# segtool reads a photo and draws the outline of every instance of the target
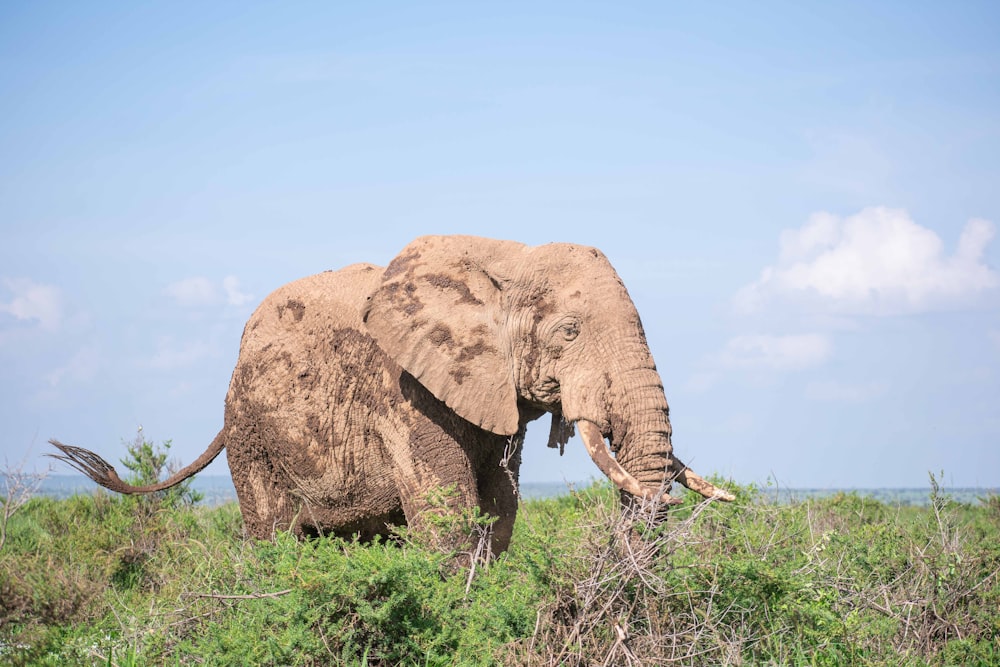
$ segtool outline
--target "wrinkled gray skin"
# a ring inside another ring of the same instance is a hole
[[[708,497],[732,499],[684,467],[673,455],[667,401],[636,310],[624,286],[604,255],[595,249],[565,243],[531,247],[513,242],[457,236],[418,238],[384,268],[360,264],[294,281],[270,294],[248,320],[226,401],[224,426],[208,450],[192,464],[162,484],[145,487],[124,485],[109,465],[88,451],[55,443],[65,459],[108,488],[125,493],[147,492],[176,484],[205,466],[225,447],[248,534],[263,539],[289,527],[298,534],[384,535],[387,524],[419,524],[423,513],[434,510],[428,496],[436,487],[455,487],[447,503],[456,509],[477,507],[494,516],[493,553],[508,547],[517,507],[516,485],[524,426],[546,412],[553,414],[549,446],[564,444],[576,422],[592,457],[630,499],[639,496],[661,501],[673,478]]]

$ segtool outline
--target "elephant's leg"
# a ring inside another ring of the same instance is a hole
[[[497,518],[492,527],[492,554],[499,554],[506,550],[510,543],[516,517],[518,503],[517,486],[521,461],[521,439],[516,437],[508,439],[495,436],[489,436],[495,443],[492,449],[492,456],[485,457],[479,462],[478,483],[481,511]]]
[[[426,535],[434,543],[446,549],[465,549],[471,535],[466,522],[479,502],[476,480],[470,461],[460,445],[451,437],[428,424],[426,428],[416,428],[406,442],[386,443],[392,457],[402,506],[408,526],[418,534]]]
[[[272,540],[276,532],[289,529],[296,518],[297,510],[301,504],[282,486],[274,478],[273,471],[261,461],[249,460],[245,457],[229,454],[229,461],[233,482],[236,489],[247,535],[260,540]],[[302,534],[297,524],[295,530],[296,534]]]

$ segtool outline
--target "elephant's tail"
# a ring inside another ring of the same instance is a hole
[[[145,494],[163,490],[176,485],[200,471],[213,461],[224,448],[223,432],[221,430],[206,451],[201,454],[195,461],[183,468],[166,480],[155,484],[144,486],[132,486],[121,480],[113,466],[96,454],[88,450],[64,444],[54,439],[48,441],[62,453],[46,455],[70,465],[100,485],[110,490],[125,494]]]

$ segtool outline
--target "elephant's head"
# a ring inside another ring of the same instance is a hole
[[[363,317],[372,335],[390,356],[461,417],[494,433],[512,435],[543,411],[551,412],[554,420],[550,445],[570,435],[564,423],[576,424],[592,458],[620,489],[635,496],[654,497],[675,479],[704,495],[731,500],[732,496],[701,479],[673,456],[667,401],[637,312],[622,282],[603,253],[593,248],[560,243],[531,247],[517,243],[462,236],[419,238],[404,249],[386,268],[382,283],[369,298]]]

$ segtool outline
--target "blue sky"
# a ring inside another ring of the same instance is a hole
[[[1000,50],[1000,7],[994,3],[411,3],[41,3],[0,6],[0,457],[38,467],[49,437],[91,448],[115,462],[141,423],[148,438],[174,441],[172,453],[187,463],[205,448],[222,424],[223,403],[245,319],[271,290],[299,277],[363,260],[385,265],[410,239],[428,233],[464,233],[538,243],[568,241],[600,247],[617,267],[640,312],[671,403],[677,452],[697,470],[752,483],[775,479],[783,486],[924,486],[931,470],[953,485],[1000,486]],[[575,438],[562,458],[544,447],[546,423],[529,428],[522,480],[582,480],[599,474]],[[221,458],[207,473],[228,474]]]

